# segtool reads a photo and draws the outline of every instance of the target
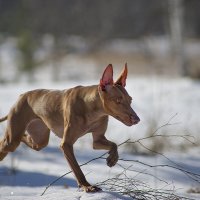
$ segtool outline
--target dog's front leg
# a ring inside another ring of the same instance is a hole
[[[104,149],[109,151],[109,155],[106,160],[107,160],[107,165],[110,167],[114,166],[117,162],[118,160],[118,156],[117,145],[114,143],[106,139],[107,138],[103,135],[99,136],[98,134],[93,133],[93,148],[96,149]]]
[[[80,168],[79,164],[78,164],[74,155],[73,146],[73,144],[70,144],[72,143],[67,141],[72,141],[68,137],[66,141],[64,136],[62,143],[61,144],[61,149],[62,149],[67,160],[77,180],[79,187],[80,187],[86,192],[96,192],[101,190],[101,189],[95,186],[90,185],[87,181],[83,173]]]

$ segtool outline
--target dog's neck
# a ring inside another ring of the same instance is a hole
[[[84,101],[86,104],[87,108],[93,112],[94,113],[95,111],[96,115],[97,113],[99,117],[103,116],[107,116],[108,115],[105,111],[103,105],[102,99],[100,95],[100,89],[98,85],[97,85],[90,87],[88,91],[87,89],[87,94],[84,95]]]

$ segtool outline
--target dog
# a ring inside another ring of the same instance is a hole
[[[86,192],[96,192],[102,189],[88,183],[76,160],[73,150],[73,146],[77,139],[89,132],[91,132],[93,137],[93,149],[104,149],[109,151],[109,155],[107,158],[107,165],[110,167],[114,166],[118,160],[118,153],[116,144],[106,139],[105,134],[108,122],[108,117],[111,116],[128,126],[136,125],[140,120],[136,113],[131,107],[132,98],[125,89],[128,70],[127,69],[127,63],[117,81],[113,82],[113,68],[111,63],[105,69],[99,84],[91,86],[79,86],[66,90],[54,90],[40,89],[29,91],[21,95],[16,103],[11,109],[8,115],[0,119],[0,122],[7,120],[7,126],[4,137],[0,142],[0,160],[3,160],[6,155],[10,152],[14,152],[20,143],[21,141],[34,150],[38,151],[47,146],[49,140],[50,130],[62,139],[60,147],[62,150],[76,178],[79,187],[83,189]]]

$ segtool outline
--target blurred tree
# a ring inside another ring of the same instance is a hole
[[[106,34],[111,37],[126,38],[131,38],[149,35],[161,35],[165,34],[165,16],[167,16],[167,9],[166,9],[168,1],[154,0],[104,0],[84,0],[86,1],[78,0],[61,0],[57,1],[53,0],[34,1],[30,0],[0,0],[0,27],[1,33],[16,35],[22,27],[30,30],[34,36],[48,33],[56,36],[57,37],[62,37],[68,35],[81,35],[85,37],[92,37],[96,38]],[[182,4],[178,3],[181,7],[179,10],[184,8],[186,13],[185,17],[186,21],[186,34],[199,37],[200,31],[200,24],[199,26],[200,15],[199,8],[200,4],[200,0],[181,0]],[[172,6],[176,4],[176,0],[172,1]]]
[[[34,52],[38,41],[40,42],[44,35],[48,34],[55,38],[54,48],[52,47],[52,54],[61,51],[61,55],[66,46],[58,44],[56,41],[66,42],[67,37],[75,36],[86,39],[88,47],[85,51],[93,51],[106,44],[108,40],[116,38],[128,38],[141,39],[140,41],[151,36],[169,36],[168,28],[170,32],[172,44],[173,55],[176,55],[180,73],[184,75],[187,74],[186,59],[184,52],[183,39],[183,27],[184,29],[184,36],[191,37],[195,37],[199,38],[200,34],[200,14],[199,10],[200,0],[170,0],[166,1],[162,0],[108,0],[83,0],[61,0],[57,1],[53,0],[45,0],[41,1],[35,0],[0,0],[0,35],[19,37],[19,45],[21,54],[24,61],[20,68],[26,71],[27,74],[30,68],[29,77],[33,75],[35,65],[34,60]],[[52,70],[58,71],[58,67],[55,65]],[[55,55],[56,64],[59,56]],[[54,79],[58,79],[57,74]]]
[[[34,78],[33,73],[35,67],[34,56],[34,50],[35,50],[32,36],[30,32],[28,31],[24,31],[23,34],[22,32],[18,38],[18,43],[17,45],[19,50],[21,54],[21,61],[19,65],[19,71],[21,71],[27,73],[29,81],[32,82],[33,82]],[[20,76],[16,77],[18,79],[19,77]]]
[[[34,1],[30,0],[0,0],[0,28],[2,32],[16,35],[21,27],[26,27],[35,35],[45,34],[49,33],[57,37],[62,37],[68,35],[80,35],[86,37],[96,38],[100,37],[105,38],[104,34],[108,38],[118,37],[123,38],[128,38],[141,37],[142,35],[153,34],[164,34],[163,17],[162,13],[166,12],[165,6],[163,6],[163,1],[157,0],[152,0],[150,3],[149,0],[109,0],[111,1],[103,0],[84,0],[86,1],[78,0],[61,0],[57,1],[53,0]],[[24,12],[26,17],[22,16]]]
[[[172,54],[175,58],[176,60],[176,64],[179,70],[179,73],[184,76],[188,75],[186,65],[186,57],[185,55],[183,33],[184,32],[183,27],[184,27],[183,24],[184,23],[183,16],[184,9],[183,4],[183,0],[169,0],[169,7],[170,29],[171,35],[170,33],[171,39],[171,46]]]

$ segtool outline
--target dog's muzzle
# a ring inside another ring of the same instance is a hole
[[[134,115],[130,115],[130,123],[131,121],[132,125],[135,125],[139,123],[140,122],[140,118],[136,115],[132,116]]]

